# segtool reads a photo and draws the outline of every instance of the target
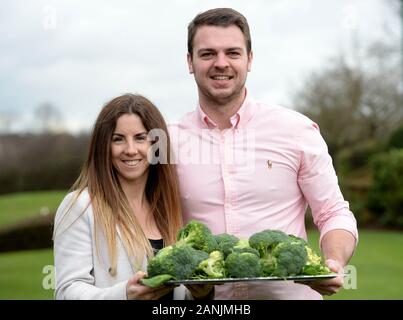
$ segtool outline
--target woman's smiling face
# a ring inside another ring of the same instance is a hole
[[[118,118],[114,132],[112,136],[111,147],[112,164],[117,171],[121,182],[129,183],[139,179],[144,179],[145,183],[147,180],[149,169],[149,163],[147,157],[148,150],[151,145],[150,141],[147,140],[147,135],[148,133],[139,117],[135,114],[125,114]]]

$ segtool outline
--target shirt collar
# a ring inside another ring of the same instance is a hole
[[[246,96],[243,103],[239,109],[230,119],[233,128],[243,128],[250,119],[251,119],[255,112],[256,108],[256,104],[252,97],[248,93],[246,90]],[[202,127],[206,127],[210,129],[218,128],[218,126],[202,109],[199,102],[197,106],[196,113],[197,117]]]

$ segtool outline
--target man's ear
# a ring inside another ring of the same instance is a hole
[[[193,68],[192,57],[189,52],[188,54],[187,52],[187,59],[189,71],[190,74],[193,74]]]
[[[248,63],[247,68],[248,72],[251,71],[251,67],[253,59],[253,51],[251,50],[248,54]]]

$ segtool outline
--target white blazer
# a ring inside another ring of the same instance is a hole
[[[137,271],[130,262],[120,237],[117,237],[117,273],[113,278],[108,271],[110,267],[106,242],[101,231],[98,235],[99,241],[98,254],[96,247],[94,231],[94,217],[89,195],[85,189],[67,215],[65,213],[74,196],[74,192],[68,194],[58,208],[55,219],[54,256],[56,282],[55,299],[105,299],[116,300],[127,299],[126,292],[126,283]],[[188,290],[183,285],[174,289],[174,300],[192,299]],[[146,258],[141,269],[146,272]]]

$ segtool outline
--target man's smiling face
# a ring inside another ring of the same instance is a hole
[[[191,57],[188,53],[188,64],[190,73],[194,74],[195,80],[198,86],[200,100],[205,101],[211,101],[217,104],[225,104],[235,100],[244,93],[244,87],[246,80],[248,71],[250,71],[252,59],[252,52],[247,53],[246,45],[244,36],[240,29],[234,25],[227,27],[205,26],[199,27],[195,35],[193,42],[193,53]]]

